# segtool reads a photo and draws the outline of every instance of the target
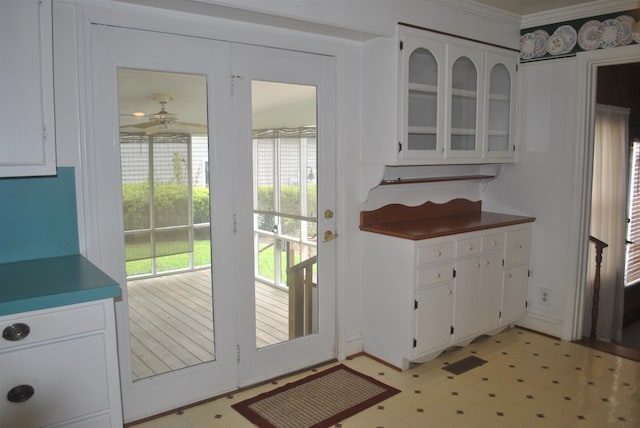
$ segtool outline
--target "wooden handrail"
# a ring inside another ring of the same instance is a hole
[[[601,272],[602,255],[604,248],[608,247],[608,244],[590,235],[589,240],[595,244],[596,252],[596,258],[595,256],[596,265],[594,281],[591,327],[590,338],[595,341],[596,337],[596,333],[599,307],[599,302],[600,284],[601,280],[600,276]]]
[[[287,284],[289,291],[289,338],[291,339],[307,335],[312,332],[313,324],[313,289],[315,285],[313,282],[313,265],[317,263],[317,256],[314,256],[287,269]]]

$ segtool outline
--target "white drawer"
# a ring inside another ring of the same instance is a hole
[[[479,254],[481,250],[481,237],[473,237],[475,238],[470,238],[462,240],[457,241],[457,257],[462,257],[474,255]]]
[[[443,243],[429,245],[417,248],[417,263],[419,266],[425,264],[444,261],[453,259],[455,254],[453,242],[441,242]]]
[[[85,305],[73,307],[62,307],[58,309],[35,311],[23,314],[19,314],[0,317],[0,331],[5,332],[17,328],[18,323],[28,326],[29,332],[25,337],[19,340],[12,341],[0,337],[0,351],[14,347],[31,344],[47,340],[70,336],[83,333],[105,329],[105,322],[104,305],[99,302]]]
[[[487,252],[502,249],[504,246],[505,236],[504,232],[498,232],[500,233],[495,233],[487,235],[482,236],[482,251]]]
[[[418,288],[445,281],[449,281],[453,279],[454,262],[450,262],[419,269],[417,273]]]
[[[0,355],[0,365],[2,372],[0,379],[0,394],[3,398],[0,402],[0,426],[28,428],[54,424],[109,409],[109,387],[107,379],[104,336],[100,334],[88,336],[27,348],[7,351]],[[17,403],[11,402],[7,398],[10,390],[21,385],[33,387],[33,395],[25,401]]]

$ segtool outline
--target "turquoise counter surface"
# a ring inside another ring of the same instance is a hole
[[[80,255],[68,255],[64,256],[29,260],[0,264],[0,315],[6,315],[35,310],[44,309],[120,296],[121,291],[118,283]]]

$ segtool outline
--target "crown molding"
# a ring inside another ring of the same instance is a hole
[[[522,21],[521,28],[527,28],[550,24],[601,15],[640,8],[640,1],[636,0],[598,0],[593,2],[532,14],[526,15],[522,17]]]
[[[501,22],[511,24],[520,25],[522,18],[519,14],[516,14],[486,5],[473,0],[425,0],[426,2],[435,4],[449,8],[456,9]]]

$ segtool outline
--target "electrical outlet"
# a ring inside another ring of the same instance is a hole
[[[546,288],[541,288],[540,291],[540,304],[545,305],[549,305],[550,301],[550,290]]]

